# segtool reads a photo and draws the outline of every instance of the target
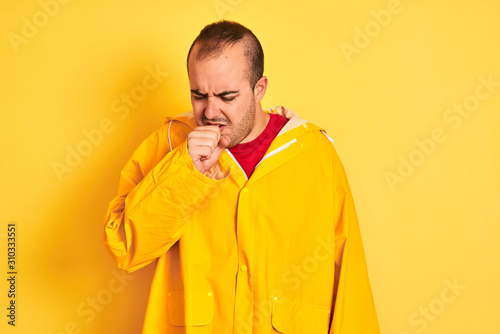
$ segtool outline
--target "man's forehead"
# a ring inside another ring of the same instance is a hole
[[[245,61],[245,49],[244,42],[240,41],[229,45],[215,47],[213,46],[206,49],[202,46],[202,42],[198,42],[194,45],[189,58],[189,63],[197,63],[201,62],[217,60],[221,58],[225,58],[226,59],[231,58],[239,61],[240,60]]]

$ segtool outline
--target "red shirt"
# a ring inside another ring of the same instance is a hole
[[[245,172],[249,179],[252,174],[256,165],[261,161],[275,137],[286,123],[288,119],[281,115],[269,113],[270,118],[266,127],[258,137],[251,141],[246,143],[240,143],[229,149]]]

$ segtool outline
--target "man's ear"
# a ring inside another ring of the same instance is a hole
[[[262,99],[264,96],[267,89],[268,81],[267,77],[266,76],[262,76],[257,82],[254,88],[254,95],[255,103],[259,103]]]

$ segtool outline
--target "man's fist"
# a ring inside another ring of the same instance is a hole
[[[194,165],[200,173],[204,174],[208,170],[212,168],[216,163],[222,151],[229,145],[230,141],[226,136],[221,136],[221,131],[217,125],[208,125],[206,126],[199,126],[189,133],[187,141],[188,152],[192,159]]]

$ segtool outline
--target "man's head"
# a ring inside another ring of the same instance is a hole
[[[232,21],[223,20],[205,26],[192,44],[189,51],[187,60],[188,64],[188,74],[189,72],[189,59],[192,53],[194,46],[197,45],[196,60],[201,61],[207,59],[214,59],[221,55],[224,50],[229,47],[239,43],[243,46],[245,57],[247,64],[247,75],[251,88],[253,89],[258,80],[262,77],[264,69],[264,57],[263,50],[259,41],[252,31],[240,24]]]
[[[189,77],[193,112],[198,125],[205,125],[214,124],[221,125],[221,134],[230,140],[229,148],[241,142],[250,141],[263,130],[262,125],[266,115],[262,110],[260,102],[267,88],[267,78],[263,76],[263,54],[261,45],[253,33],[248,29],[238,23],[226,21],[219,21],[205,27],[193,43],[188,54],[188,73]]]

